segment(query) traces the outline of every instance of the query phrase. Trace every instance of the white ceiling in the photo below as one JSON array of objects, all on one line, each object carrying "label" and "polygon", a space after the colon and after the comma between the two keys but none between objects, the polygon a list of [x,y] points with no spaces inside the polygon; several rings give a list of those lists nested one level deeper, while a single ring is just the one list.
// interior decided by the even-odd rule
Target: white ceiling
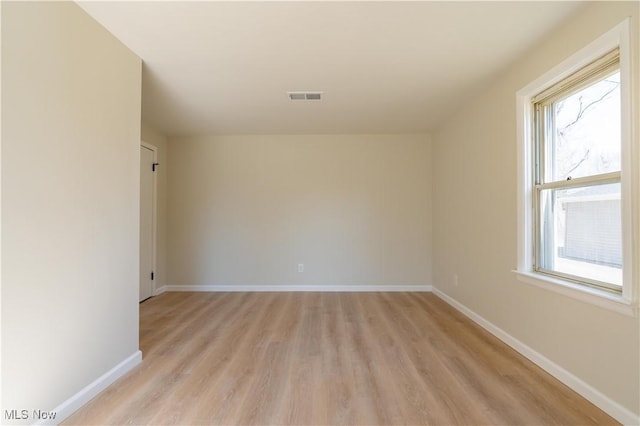
[{"label": "white ceiling", "polygon": [[[521,55],[545,34],[581,6],[582,2],[386,2],[80,2],[82,7],[133,51],[144,60],[142,119],[168,135],[215,133],[415,133],[428,131],[503,68]],[[323,101],[291,102],[286,91],[324,91]]]}]

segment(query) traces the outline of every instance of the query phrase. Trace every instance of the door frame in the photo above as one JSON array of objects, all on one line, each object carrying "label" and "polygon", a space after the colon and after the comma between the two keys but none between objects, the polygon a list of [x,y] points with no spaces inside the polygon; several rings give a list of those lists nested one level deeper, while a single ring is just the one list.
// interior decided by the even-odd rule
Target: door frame
[{"label": "door frame", "polygon": [[[157,288],[156,283],[158,274],[157,273],[157,263],[156,261],[157,249],[157,178],[156,173],[153,173],[152,198],[153,196],[152,209],[152,270],[154,274],[154,279],[152,280],[151,297],[156,296],[157,294]],[[158,151],[157,147],[153,145],[141,140],[139,147],[149,149],[153,154],[153,162],[158,164]],[[140,173],[142,173],[141,169]],[[139,286],[140,288],[140,281]]]}]

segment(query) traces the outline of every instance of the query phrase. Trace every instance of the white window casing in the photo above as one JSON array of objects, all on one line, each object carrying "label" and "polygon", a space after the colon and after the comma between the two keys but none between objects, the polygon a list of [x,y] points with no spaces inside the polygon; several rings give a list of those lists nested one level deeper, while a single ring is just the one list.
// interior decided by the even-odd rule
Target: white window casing
[{"label": "white window casing", "polygon": [[[634,211],[633,194],[637,195],[640,190],[639,176],[632,171],[640,166],[638,142],[634,133],[635,117],[632,113],[632,100],[631,55],[629,23],[627,19],[516,93],[518,158],[518,193],[517,202],[518,228],[517,267],[515,271],[520,281],[625,314],[635,316],[638,308],[638,273],[640,253],[640,240],[638,227],[640,211]],[[583,82],[593,77],[587,74],[581,76],[580,72],[595,61],[600,60],[619,48],[621,112],[621,169],[619,175],[621,186],[622,255],[623,263],[622,290],[620,294],[616,294],[568,280],[539,273],[534,270],[535,243],[534,174],[533,102],[560,91],[568,76],[575,83],[577,74]],[[615,176],[606,176],[615,180]],[[573,184],[580,184],[577,180]]]}]

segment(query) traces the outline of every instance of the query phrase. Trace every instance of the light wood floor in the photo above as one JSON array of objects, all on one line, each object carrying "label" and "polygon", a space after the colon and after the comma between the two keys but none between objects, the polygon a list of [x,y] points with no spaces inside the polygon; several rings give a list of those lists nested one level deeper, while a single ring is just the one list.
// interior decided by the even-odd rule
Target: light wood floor
[{"label": "light wood floor", "polygon": [[66,424],[181,424],[398,425],[402,424],[465,425],[487,424],[522,425],[564,424],[568,425],[617,424],[613,419],[464,317],[431,293],[166,293],[141,304],[141,347],[144,358],[142,363],[69,418]]}]

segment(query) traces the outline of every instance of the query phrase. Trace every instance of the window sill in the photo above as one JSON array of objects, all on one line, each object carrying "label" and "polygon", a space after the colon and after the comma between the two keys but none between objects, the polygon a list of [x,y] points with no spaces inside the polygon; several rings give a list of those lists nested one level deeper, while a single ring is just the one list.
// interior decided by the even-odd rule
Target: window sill
[{"label": "window sill", "polygon": [[566,281],[531,272],[516,271],[515,272],[519,281],[545,289],[590,304],[622,314],[628,316],[635,317],[637,313],[637,307],[630,301],[622,297],[600,290],[588,287],[585,287]]}]

